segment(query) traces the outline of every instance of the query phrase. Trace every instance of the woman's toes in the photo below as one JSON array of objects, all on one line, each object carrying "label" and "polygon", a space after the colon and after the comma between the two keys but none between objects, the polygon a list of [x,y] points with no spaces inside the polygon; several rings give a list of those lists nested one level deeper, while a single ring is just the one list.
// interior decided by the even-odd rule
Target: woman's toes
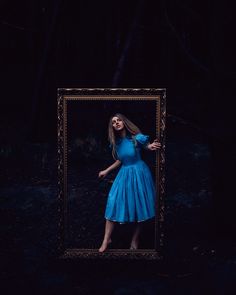
[{"label": "woman's toes", "polygon": [[131,250],[135,250],[138,249],[138,243],[131,243],[130,248]]},{"label": "woman's toes", "polygon": [[103,242],[101,247],[99,248],[99,252],[104,252],[107,248],[108,246],[112,241],[110,238],[108,242]]},{"label": "woman's toes", "polygon": [[106,247],[102,246],[99,248],[99,252],[104,252],[106,249]]}]

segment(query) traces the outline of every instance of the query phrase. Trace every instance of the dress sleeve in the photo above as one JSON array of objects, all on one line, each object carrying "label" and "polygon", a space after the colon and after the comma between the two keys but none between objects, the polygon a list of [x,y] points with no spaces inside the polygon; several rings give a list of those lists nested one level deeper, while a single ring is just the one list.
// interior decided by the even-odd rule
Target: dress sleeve
[{"label": "dress sleeve", "polygon": [[148,143],[149,145],[149,135],[145,135],[141,133],[139,133],[135,135],[135,138],[139,146],[145,148]]}]

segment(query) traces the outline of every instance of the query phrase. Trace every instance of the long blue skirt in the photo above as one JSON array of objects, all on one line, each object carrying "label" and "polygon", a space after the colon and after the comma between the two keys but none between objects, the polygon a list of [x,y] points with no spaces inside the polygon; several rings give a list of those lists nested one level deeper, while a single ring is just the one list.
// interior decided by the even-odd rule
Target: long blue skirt
[{"label": "long blue skirt", "polygon": [[139,222],[144,221],[151,218],[155,216],[156,192],[155,186],[153,181],[151,172],[149,168],[143,160],[139,160],[134,164],[126,165],[122,165],[112,185],[108,195],[107,203],[105,213],[105,218],[109,220],[114,221],[121,223],[134,222]]}]

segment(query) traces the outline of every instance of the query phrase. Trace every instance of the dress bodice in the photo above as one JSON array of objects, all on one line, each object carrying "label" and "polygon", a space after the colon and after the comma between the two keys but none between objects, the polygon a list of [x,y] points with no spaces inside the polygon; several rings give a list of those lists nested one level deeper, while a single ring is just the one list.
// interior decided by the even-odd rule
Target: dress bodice
[{"label": "dress bodice", "polygon": [[135,138],[137,142],[137,146],[135,148],[134,142],[131,136],[127,136],[123,138],[118,139],[116,143],[116,150],[117,152],[118,158],[122,163],[125,166],[134,164],[139,161],[142,160],[141,157],[141,148],[146,146],[149,142],[149,136],[141,133],[135,134]]}]

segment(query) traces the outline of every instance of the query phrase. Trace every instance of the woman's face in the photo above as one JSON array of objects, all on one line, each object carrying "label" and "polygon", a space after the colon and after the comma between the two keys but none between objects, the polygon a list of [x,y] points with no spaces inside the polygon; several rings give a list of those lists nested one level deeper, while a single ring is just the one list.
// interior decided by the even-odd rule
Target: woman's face
[{"label": "woman's face", "polygon": [[116,116],[112,118],[112,125],[115,131],[120,131],[124,128],[124,124],[122,120],[118,117],[117,118]]}]

